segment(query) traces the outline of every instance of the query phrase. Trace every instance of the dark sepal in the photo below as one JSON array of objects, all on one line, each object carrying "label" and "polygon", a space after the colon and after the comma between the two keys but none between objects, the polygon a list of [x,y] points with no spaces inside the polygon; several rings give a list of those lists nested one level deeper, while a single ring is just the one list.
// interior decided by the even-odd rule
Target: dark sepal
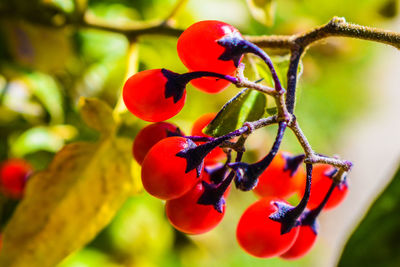
[{"label": "dark sepal", "polygon": [[304,153],[296,156],[288,156],[284,154],[283,155],[284,159],[285,157],[286,163],[284,169],[284,171],[290,171],[290,176],[293,176],[295,172],[296,172],[298,168],[302,163],[305,157]]},{"label": "dark sepal", "polygon": [[167,137],[175,137],[173,136],[183,137],[184,135],[180,129],[181,128],[176,128],[176,130],[174,131],[166,130],[166,133]]},{"label": "dark sepal", "polygon": [[188,145],[185,149],[177,153],[176,156],[183,158],[185,158],[187,163],[185,173],[187,173],[194,169],[196,169],[197,173],[197,177],[200,177],[202,168],[204,160],[203,162],[204,157],[199,153],[197,149],[198,147],[192,140],[188,139],[187,138]]},{"label": "dark sepal", "polygon": [[232,35],[225,37],[224,37],[218,40],[217,43],[225,48],[225,51],[220,55],[218,59],[225,61],[227,61],[232,60],[236,67],[238,67],[242,56],[247,50],[248,49],[248,45],[246,41],[239,35],[241,34],[234,34],[236,35]]},{"label": "dark sepal", "polygon": [[206,205],[213,205],[214,209],[221,213],[223,212],[223,207],[225,204],[225,200],[223,196],[223,191],[221,195],[218,185],[214,184],[208,184],[207,182],[203,181],[202,182],[204,188],[204,192],[200,197],[197,203],[199,204]]},{"label": "dark sepal", "polygon": [[165,85],[165,98],[169,98],[172,97],[174,102],[175,103],[176,103],[183,97],[187,81],[182,79],[180,74],[173,72],[163,68],[164,69],[161,69],[162,74],[167,78],[167,81]]},{"label": "dark sepal", "polygon": [[339,169],[333,168],[329,170],[324,173],[324,175],[332,179],[334,176],[338,171],[338,170]]},{"label": "dark sepal", "polygon": [[219,164],[216,166],[212,168],[208,167],[209,168],[205,167],[205,172],[207,172],[208,173],[210,177],[210,181],[215,184],[218,184],[222,182],[226,176],[226,175],[228,171],[228,164],[230,163],[231,159],[231,152],[230,152],[228,153],[227,154],[227,159],[225,164]]},{"label": "dark sepal", "polygon": [[[345,186],[347,189],[348,185],[347,180],[347,175],[345,175],[342,181],[336,185],[341,191]],[[338,169],[334,168],[333,169],[328,171],[324,173],[324,175],[332,179],[333,179],[333,178],[338,171]]]},{"label": "dark sepal", "polygon": [[308,210],[304,211],[300,219],[300,222],[302,226],[310,226],[313,231],[316,235],[318,234],[319,226],[319,224],[317,218],[319,211],[317,214],[315,209],[313,210]]},{"label": "dark sepal", "polygon": [[[186,173],[196,168],[202,167],[204,162],[204,158],[214,149],[224,141],[230,137],[230,136],[226,135],[218,138],[214,140],[195,147],[188,147],[187,149],[183,150],[176,154],[179,157],[185,158],[187,161]],[[194,144],[192,140],[191,142]],[[189,140],[191,139],[186,139]]]},{"label": "dark sepal", "polygon": [[278,210],[274,213],[269,216],[270,219],[281,223],[281,234],[289,233],[291,229],[300,225],[300,221],[295,213],[296,213],[295,207],[292,206],[280,201],[275,201],[274,203]]},{"label": "dark sepal", "polygon": [[205,171],[209,174],[210,178],[210,181],[214,184],[218,184],[225,178],[227,171],[227,166],[224,164],[219,164],[218,166],[211,168],[205,168]]},{"label": "dark sepal", "polygon": [[228,164],[229,167],[235,171],[236,175],[235,180],[235,184],[237,188],[243,191],[249,191],[251,190],[257,185],[258,181],[259,174],[255,168],[253,168],[255,164],[251,165],[243,162],[234,162],[236,163],[232,163]]}]

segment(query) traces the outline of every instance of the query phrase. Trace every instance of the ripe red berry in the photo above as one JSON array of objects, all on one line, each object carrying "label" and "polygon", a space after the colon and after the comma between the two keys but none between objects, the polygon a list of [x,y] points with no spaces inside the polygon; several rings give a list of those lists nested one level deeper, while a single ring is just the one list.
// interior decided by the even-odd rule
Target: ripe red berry
[{"label": "ripe red berry", "polygon": [[213,78],[209,77],[205,77],[201,78],[195,79],[191,81],[191,84],[198,89],[208,93],[219,93],[230,85],[230,82],[222,79]]},{"label": "ripe red berry", "polygon": [[204,205],[196,203],[204,191],[204,187],[200,181],[191,191],[190,191],[181,197],[176,199],[168,200],[166,203],[166,213],[169,221],[178,230],[188,234],[200,234],[209,231],[218,225],[225,213],[225,206],[224,204],[222,214],[215,210],[212,205]]},{"label": "ripe red berry", "polygon": [[224,52],[225,48],[216,42],[222,38],[236,35],[241,36],[238,30],[229,24],[223,22],[212,20],[207,20],[195,23],[185,30],[179,38],[177,46],[178,55],[185,66],[192,71],[210,71],[229,75],[233,74],[236,68],[232,60],[226,61],[218,59]]},{"label": "ripe red berry", "polygon": [[16,199],[20,199],[23,195],[25,187],[26,182],[28,177],[32,171],[32,167],[29,163],[22,159],[9,159],[2,163],[0,168],[0,185],[2,193],[8,197]]},{"label": "ripe red berry", "polygon": [[143,120],[153,122],[157,122],[169,119],[177,114],[183,108],[186,97],[186,91],[183,92],[183,96],[175,104],[173,96],[166,98],[165,93],[166,88],[165,86],[168,80],[164,75],[160,69],[152,69],[139,72],[130,77],[126,82],[123,89],[123,99],[126,106],[131,113]]},{"label": "ripe red berry", "polygon": [[253,190],[258,196],[265,197],[272,196],[280,198],[286,198],[297,192],[301,188],[305,182],[305,173],[303,168],[301,165],[293,172],[288,164],[288,160],[293,158],[292,154],[288,152],[284,152],[280,151],[274,158],[273,160],[266,170],[260,175],[257,186]]},{"label": "ripe red berry", "polygon": [[264,198],[259,200],[248,207],[241,217],[237,227],[236,235],[238,242],[242,249],[243,249],[250,254],[257,257],[266,258],[278,256],[286,252],[294,243],[299,231],[299,227],[295,227],[289,232],[283,235],[280,233],[281,229],[281,223],[272,220],[268,217],[279,209],[274,204],[275,201],[283,201],[276,198]]},{"label": "ripe red berry", "polygon": [[186,168],[186,159],[176,156],[177,153],[189,147],[189,141],[182,137],[170,137],[160,141],[151,148],[144,159],[141,172],[143,186],[148,193],[158,198],[166,200],[172,199],[180,197],[189,191],[198,181],[196,170],[193,170],[187,173],[185,172]]},{"label": "ripe red berry", "polygon": [[294,260],[299,258],[303,256],[308,252],[309,252],[315,243],[317,236],[317,235],[310,225],[302,225],[300,228],[299,233],[294,244],[292,245],[288,251],[281,255],[279,256],[282,258],[290,260]]},{"label": "ripe red berry", "polygon": [[[215,118],[216,114],[214,113],[208,113],[199,117],[193,124],[191,133],[193,136],[197,136],[210,137],[210,136],[203,133],[203,129]],[[224,151],[219,147],[218,147],[214,149],[204,158],[205,164],[213,164],[220,160],[224,159],[225,155]],[[198,142],[199,145],[202,142]]]},{"label": "ripe red berry", "polygon": [[[334,171],[334,167],[330,165],[326,164],[317,164],[313,166],[312,176],[311,193],[307,207],[307,208],[312,209],[316,208],[323,200],[330,187],[332,183],[332,179],[328,176]],[[348,191],[348,187],[345,181],[335,187],[328,201],[324,207],[324,210],[328,210],[333,208],[340,204],[344,199]],[[304,195],[304,185],[303,188],[300,195]]]},{"label": "ripe red berry", "polygon": [[168,137],[168,133],[176,133],[178,127],[170,123],[164,122],[159,122],[147,126],[141,130],[139,132],[136,136],[133,145],[133,153],[134,157],[139,164],[142,164],[143,160],[150,149],[159,141]]}]

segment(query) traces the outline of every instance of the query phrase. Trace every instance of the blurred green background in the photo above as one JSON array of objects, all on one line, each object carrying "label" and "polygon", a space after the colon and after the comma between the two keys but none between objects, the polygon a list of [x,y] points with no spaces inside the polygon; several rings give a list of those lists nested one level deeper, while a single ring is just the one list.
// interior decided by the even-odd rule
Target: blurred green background
[{"label": "blurred green background", "polygon": [[[14,157],[26,158],[38,170],[45,169],[54,156],[65,144],[80,141],[96,141],[99,134],[86,126],[80,116],[77,105],[80,96],[100,98],[112,106],[116,105],[126,76],[129,59],[130,40],[121,34],[83,27],[72,19],[81,9],[109,24],[120,25],[164,19],[176,4],[177,0],[0,0],[0,161]],[[124,266],[315,266],[316,259],[324,254],[325,247],[319,243],[307,257],[290,263],[279,259],[256,259],[241,251],[235,240],[235,228],[240,215],[246,207],[256,199],[252,193],[241,193],[233,190],[227,201],[227,212],[222,223],[211,232],[200,236],[187,236],[174,230],[166,220],[162,202],[141,191],[127,200],[111,223],[87,246],[67,258],[59,267]],[[299,84],[296,116],[316,151],[330,155],[337,153],[339,145],[338,133],[374,106],[369,80],[364,77],[379,56],[378,45],[357,40],[332,38],[313,46],[303,59],[303,72]],[[174,25],[182,30],[198,20],[209,19],[221,20],[236,26],[244,35],[294,34],[328,22],[334,16],[343,16],[350,22],[384,28],[396,18],[399,7],[397,0],[353,0],[324,1],[274,0],[275,9],[267,10],[267,21],[255,20],[245,0],[190,0],[173,19]],[[164,67],[180,73],[187,71],[176,54],[177,37],[152,34],[137,37],[139,70]],[[179,125],[188,134],[193,121],[202,113],[217,112],[222,105],[240,90],[232,86],[219,95],[208,95],[189,86],[187,102],[181,113],[170,120]],[[254,161],[267,152],[276,129],[272,127],[256,133],[249,139],[247,161]],[[132,139],[146,123],[125,112],[119,135]],[[6,224],[17,203],[8,199],[2,207],[1,228]],[[297,153],[302,150],[292,134],[286,134],[282,148]],[[271,55],[282,55],[282,51],[271,51]],[[342,262],[340,266],[356,266],[348,264]]]}]

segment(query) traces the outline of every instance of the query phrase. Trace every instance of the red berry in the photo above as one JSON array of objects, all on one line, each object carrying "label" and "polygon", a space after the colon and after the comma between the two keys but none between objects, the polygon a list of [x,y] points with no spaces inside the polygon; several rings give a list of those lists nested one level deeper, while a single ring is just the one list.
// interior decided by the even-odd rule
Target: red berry
[{"label": "red berry", "polygon": [[1,164],[0,175],[0,185],[2,193],[10,198],[19,199],[23,196],[25,185],[28,177],[32,171],[32,167],[29,163],[22,159],[9,159]]},{"label": "red berry", "polygon": [[261,199],[249,206],[243,214],[238,224],[236,234],[240,247],[250,254],[257,257],[266,258],[278,256],[286,252],[294,243],[299,231],[299,227],[295,227],[289,232],[283,235],[280,233],[281,229],[281,223],[272,220],[268,217],[279,209],[274,204],[275,201],[283,201],[276,198],[269,197]]},{"label": "red berry", "polygon": [[260,175],[257,186],[253,190],[256,194],[262,197],[274,196],[280,198],[286,198],[297,192],[301,188],[305,182],[305,174],[304,170],[301,165],[293,174],[290,169],[285,170],[289,157],[292,157],[292,154],[288,152],[284,152],[280,151],[274,158],[273,160],[266,170]]},{"label": "red berry", "polygon": [[[203,129],[215,118],[216,114],[214,113],[208,113],[201,116],[194,122],[191,133],[193,136],[197,136],[210,137],[210,136],[203,133]],[[205,157],[205,164],[213,164],[220,160],[224,159],[225,155],[224,151],[219,147],[218,147],[214,149]],[[199,145],[202,142],[198,142]]]},{"label": "red berry", "polygon": [[156,122],[166,120],[176,115],[183,108],[186,97],[186,91],[183,92],[183,96],[175,104],[173,97],[165,98],[165,86],[168,80],[163,74],[160,69],[152,69],[139,72],[130,77],[126,82],[123,89],[123,99],[126,106],[131,113],[143,120],[152,122]]},{"label": "red berry", "polygon": [[169,221],[178,230],[188,234],[200,234],[209,231],[218,225],[225,213],[225,206],[224,204],[222,214],[215,210],[212,205],[206,205],[198,204],[197,201],[204,192],[204,188],[201,182],[200,182],[190,191],[181,197],[176,199],[168,200],[166,203],[166,213]]},{"label": "red berry", "polygon": [[136,136],[133,145],[133,153],[134,157],[139,164],[142,164],[143,160],[150,149],[158,142],[163,139],[167,138],[168,132],[175,133],[178,128],[174,125],[170,123],[164,122],[159,122],[147,126],[141,130],[139,132]]},{"label": "red berry", "polygon": [[179,38],[177,46],[178,55],[185,66],[192,71],[210,71],[229,75],[233,74],[236,68],[232,60],[226,61],[218,59],[224,52],[225,48],[216,42],[221,38],[236,35],[241,36],[238,30],[229,24],[223,22],[212,20],[208,20],[195,23],[185,30]]},{"label": "red berry", "polygon": [[[312,209],[316,208],[323,200],[330,187],[332,183],[332,179],[328,176],[335,170],[333,166],[326,164],[317,164],[313,166],[312,177],[311,192],[307,208]],[[348,187],[345,181],[335,187],[329,199],[324,208],[324,210],[332,209],[341,203],[344,199],[348,191]],[[304,193],[304,185],[300,194],[303,195]]]},{"label": "red berry", "polygon": [[166,200],[172,199],[180,197],[189,191],[198,181],[196,170],[193,170],[187,173],[185,172],[186,168],[186,159],[176,156],[176,154],[189,146],[188,140],[182,137],[171,137],[162,140],[153,146],[147,154],[143,161],[141,173],[143,186],[148,193],[158,198]]},{"label": "red berry", "polygon": [[303,256],[308,252],[309,252],[315,243],[317,236],[317,235],[310,225],[302,225],[300,228],[299,233],[297,237],[295,242],[289,250],[280,256],[280,257],[285,259],[292,260],[297,259]]},{"label": "red berry", "polygon": [[191,84],[198,89],[208,93],[219,93],[230,85],[230,82],[222,79],[213,78],[209,77],[205,77],[201,78],[195,79],[191,81]]}]

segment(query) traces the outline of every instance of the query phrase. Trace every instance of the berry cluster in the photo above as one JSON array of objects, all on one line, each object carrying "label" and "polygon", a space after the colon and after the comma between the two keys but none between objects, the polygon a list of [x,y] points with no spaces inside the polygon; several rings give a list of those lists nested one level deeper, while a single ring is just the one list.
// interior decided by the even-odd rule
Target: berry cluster
[{"label": "berry cluster", "polygon": [[[277,256],[287,259],[299,258],[309,251],[316,240],[318,223],[317,218],[323,209],[336,207],[345,197],[347,190],[343,172],[327,164],[316,164],[314,168],[305,155],[293,155],[287,152],[278,151],[284,132],[294,122],[283,106],[282,101],[285,91],[282,87],[273,65],[267,54],[256,46],[244,39],[237,29],[225,23],[217,21],[201,21],[190,26],[178,39],[178,55],[190,72],[183,74],[178,74],[165,69],[145,70],[134,75],[127,80],[123,89],[123,99],[129,111],[141,119],[154,123],[142,129],[136,137],[133,146],[133,156],[142,167],[141,173],[143,186],[149,194],[166,201],[165,209],[169,221],[177,229],[188,234],[201,234],[214,228],[223,218],[226,207],[225,200],[233,180],[238,189],[244,191],[253,190],[261,199],[250,206],[243,214],[237,226],[237,240],[241,247],[251,255],[264,258]],[[245,123],[241,128],[222,136],[212,137],[203,133],[203,129],[220,114],[205,114],[194,122],[190,136],[185,135],[176,125],[162,121],[169,119],[178,113],[184,105],[186,96],[185,86],[190,82],[199,89],[209,93],[219,92],[231,83],[241,87],[245,82],[242,78],[233,77],[238,67],[244,67],[241,62],[244,53],[252,53],[264,60],[271,72],[275,88],[259,87],[258,89],[275,97],[281,108],[275,116]],[[259,161],[253,164],[248,164],[241,161],[247,136],[257,129],[276,122],[279,126],[276,138],[269,153]],[[288,203],[286,199],[297,193],[302,199],[295,208]],[[233,162],[232,153],[237,153]],[[301,166],[305,162],[306,170]]]}]

